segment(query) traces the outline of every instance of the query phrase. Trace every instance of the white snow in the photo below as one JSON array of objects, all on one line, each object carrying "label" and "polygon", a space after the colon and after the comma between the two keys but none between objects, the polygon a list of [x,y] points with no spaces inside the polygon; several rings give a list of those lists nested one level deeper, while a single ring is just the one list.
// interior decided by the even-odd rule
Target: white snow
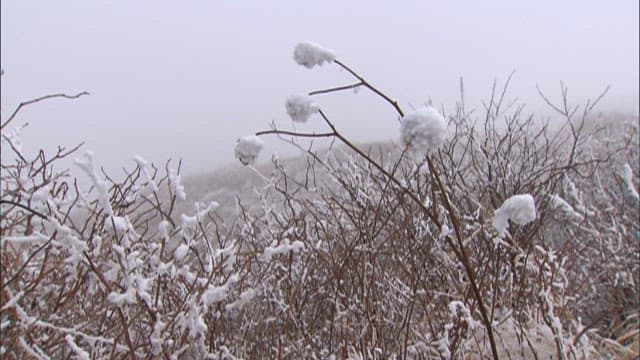
[{"label": "white snow", "polygon": [[186,256],[189,249],[189,246],[185,244],[182,244],[176,248],[174,253],[174,257],[176,261],[180,261],[181,260]]},{"label": "white snow", "polygon": [[474,329],[480,326],[480,323],[473,318],[469,309],[464,303],[460,301],[454,300],[449,303],[449,310],[451,314],[454,318],[458,317],[465,320],[468,324],[469,328]]},{"label": "white snow", "polygon": [[170,169],[168,174],[169,178],[169,182],[171,190],[179,199],[184,200],[186,199],[186,195],[184,191],[184,187],[185,186],[181,185],[180,176],[175,169]]},{"label": "white snow", "polygon": [[84,257],[83,253],[88,250],[86,242],[79,239],[69,227],[58,223],[54,220],[52,222],[55,227],[58,234],[57,243],[69,253],[69,256],[65,259],[66,269],[74,278],[79,268],[78,264],[84,261]]},{"label": "white snow", "polygon": [[123,293],[113,291],[108,295],[107,300],[112,303],[116,305],[121,305],[125,303],[130,304],[136,304],[136,293],[134,288],[131,286]]},{"label": "white snow", "polygon": [[263,141],[255,135],[248,136],[242,137],[237,141],[235,148],[235,155],[242,164],[245,165],[253,164],[262,149],[263,145]]},{"label": "white snow", "polygon": [[4,305],[0,310],[1,311],[5,311],[16,305],[20,299],[25,295],[24,291],[20,291],[7,301]]},{"label": "white snow", "polygon": [[219,207],[219,203],[215,201],[210,201],[206,206],[202,208],[203,203],[197,202],[194,204],[195,210],[195,215],[191,216],[185,214],[181,214],[181,224],[183,228],[191,228],[196,226],[202,221],[206,218],[207,214]]},{"label": "white snow", "polygon": [[335,58],[334,52],[310,41],[306,41],[297,44],[294,49],[294,58],[295,62],[310,69],[317,65],[320,66],[325,62],[331,63]]},{"label": "white snow", "polygon": [[34,192],[31,199],[32,203],[32,207],[37,210],[45,209],[49,199],[49,195],[51,188],[50,184],[43,186]]},{"label": "white snow", "polygon": [[113,216],[113,210],[109,201],[109,196],[108,192],[107,185],[105,181],[101,180],[96,169],[93,157],[93,152],[87,150],[80,159],[75,159],[75,164],[88,175],[93,184],[98,192],[98,199],[101,204],[110,216]]},{"label": "white snow", "polygon": [[425,107],[414,111],[404,116],[401,121],[400,138],[403,145],[410,146],[415,154],[423,155],[430,152],[434,151],[444,143],[447,132],[447,123],[444,117],[433,107]]},{"label": "white snow", "polygon": [[251,301],[255,296],[257,293],[254,289],[250,288],[241,293],[238,300],[237,300],[232,303],[226,305],[225,308],[228,311],[230,311],[237,308],[241,308]]},{"label": "white snow", "polygon": [[297,241],[290,243],[288,239],[284,239],[280,245],[271,247],[266,247],[263,252],[262,259],[269,262],[274,255],[282,254],[286,253],[290,251],[297,252],[304,248],[304,243]]},{"label": "white snow", "polygon": [[524,225],[536,219],[536,214],[534,198],[529,194],[520,194],[512,196],[506,200],[504,202],[500,208],[495,211],[493,222],[493,225],[500,235],[504,234],[508,226],[508,221],[510,220],[519,225]]},{"label": "white snow", "polygon": [[224,285],[219,286],[215,287],[210,285],[206,291],[202,295],[202,302],[204,306],[208,306],[214,303],[220,302],[226,298],[228,294],[230,287],[238,281],[238,277],[236,275],[232,275],[226,282]]},{"label": "white snow", "polygon": [[134,160],[142,172],[146,179],[149,186],[151,186],[152,190],[157,193],[159,190],[157,185],[153,179],[150,172],[149,168],[149,164],[146,160],[141,157],[137,155],[135,157],[134,155]]},{"label": "white snow", "polygon": [[68,333],[65,337],[66,342],[76,355],[76,359],[81,360],[90,360],[91,358],[90,354],[86,351],[84,350],[75,343],[72,336]]},{"label": "white snow", "polygon": [[563,220],[565,219],[575,221],[583,221],[583,216],[579,213],[565,200],[557,194],[553,194],[551,197],[551,203],[554,208],[558,211]]},{"label": "white snow", "polygon": [[216,249],[214,252],[213,258],[216,263],[222,260],[223,264],[223,269],[227,272],[233,271],[233,266],[236,260],[236,249],[237,251],[236,245],[234,240],[227,247],[220,249]]},{"label": "white snow", "polygon": [[634,186],[633,181],[633,171],[631,167],[628,163],[625,163],[622,170],[620,174],[625,184],[626,188],[627,195],[637,203],[640,202],[640,196]]},{"label": "white snow", "polygon": [[158,224],[158,228],[159,236],[167,242],[170,236],[169,234],[170,232],[170,224],[167,220],[163,220]]},{"label": "white snow", "polygon": [[113,222],[113,225],[117,234],[121,234],[129,229],[130,225],[130,223],[127,217],[112,216],[111,218]]},{"label": "white snow", "polygon": [[310,96],[304,95],[290,95],[286,100],[285,106],[287,113],[291,118],[295,122],[306,122],[310,116],[314,113],[319,111],[319,107]]},{"label": "white snow", "polygon": [[150,341],[152,346],[152,353],[157,356],[160,354],[164,340],[162,334],[162,330],[166,324],[160,320],[160,315],[157,313],[153,331],[150,337]]},{"label": "white snow", "polygon": [[162,241],[164,241],[165,247],[165,251],[172,252],[179,246],[180,240],[178,236],[171,236],[171,226],[169,222],[164,220],[159,223],[158,228],[158,234]]},{"label": "white snow", "polygon": [[3,236],[0,240],[0,246],[4,246],[5,242],[16,243],[26,243],[39,242],[43,242],[48,241],[49,237],[37,232],[31,235],[15,236]]}]

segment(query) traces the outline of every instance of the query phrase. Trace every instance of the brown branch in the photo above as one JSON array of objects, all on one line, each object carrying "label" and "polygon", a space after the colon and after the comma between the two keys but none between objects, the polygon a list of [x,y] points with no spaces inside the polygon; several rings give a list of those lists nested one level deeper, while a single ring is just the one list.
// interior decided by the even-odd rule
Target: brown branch
[{"label": "brown branch", "polygon": [[302,133],[283,130],[274,129],[272,130],[267,130],[258,132],[254,135],[259,136],[273,134],[284,135],[288,135],[298,137],[309,137],[313,138],[318,137],[332,137],[336,135],[335,133]]},{"label": "brown branch", "polygon": [[[462,263],[468,276],[471,287],[478,304],[488,335],[491,348],[494,359],[499,359],[497,349],[493,332],[491,319],[489,317],[475,277],[475,273],[471,266],[468,254],[467,254],[463,239],[463,234],[461,229],[461,225],[453,207],[448,198],[448,194],[435,168],[430,156],[427,156],[427,161],[430,169],[436,180],[441,192],[441,196],[453,225],[458,243],[459,259]],[[448,235],[446,238],[452,248],[455,248]]]},{"label": "brown branch", "polygon": [[348,66],[336,59],[334,62],[344,69],[359,80],[362,84],[381,97],[386,101],[392,105],[401,117],[405,116],[403,112],[397,103],[397,101],[393,100],[376,88],[350,68]]},{"label": "brown branch", "polygon": [[310,96],[340,91],[358,88],[359,87],[364,85],[365,84],[361,81],[359,82],[354,84],[342,86],[326,89],[313,91],[308,94]]},{"label": "brown branch", "polygon": [[26,210],[39,217],[46,220],[50,218],[49,217],[25,205],[15,202],[8,200],[0,200],[0,204],[9,204],[23,209]]},{"label": "brown branch", "polygon": [[20,103],[18,107],[14,111],[10,117],[1,125],[0,124],[0,129],[4,129],[15,117],[23,107],[45,100],[56,98],[76,99],[84,95],[89,95],[89,93],[85,91],[82,92],[75,95],[68,95],[63,93],[46,95],[41,97],[24,102]]}]

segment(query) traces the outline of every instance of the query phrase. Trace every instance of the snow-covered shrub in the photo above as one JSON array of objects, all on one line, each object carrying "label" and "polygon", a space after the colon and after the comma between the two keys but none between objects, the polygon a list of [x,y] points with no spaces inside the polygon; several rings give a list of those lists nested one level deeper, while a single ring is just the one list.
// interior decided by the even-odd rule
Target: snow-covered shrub
[{"label": "snow-covered shrub", "polygon": [[[323,112],[317,111],[328,131],[309,133],[273,128],[255,135],[277,134],[303,150],[306,156],[291,161],[273,157],[270,166],[257,164],[249,170],[258,171],[251,194],[225,194],[244,189],[247,171],[222,175],[227,182],[205,182],[199,195],[180,181],[179,166],[160,169],[137,156],[121,178],[101,172],[90,153],[79,154],[73,149],[29,157],[21,152],[19,134],[2,123],[3,150],[17,153],[10,163],[2,163],[0,239],[2,266],[0,296],[0,349],[6,358],[167,358],[171,359],[300,358],[411,358],[415,359],[556,358],[577,359],[633,355],[633,341],[637,341],[639,254],[638,159],[638,120],[608,123],[591,118],[589,111],[577,112],[559,108],[559,128],[523,115],[521,107],[506,107],[492,99],[483,113],[467,112],[462,105],[445,117],[438,112],[404,114],[402,107],[332,55],[331,62],[359,79],[356,84],[311,92],[304,102],[316,113],[311,96],[364,86],[392,105],[415,140],[365,146],[353,144]],[[235,154],[243,164],[254,164],[263,144],[258,136],[239,139]],[[53,167],[66,157],[72,157],[89,182],[84,183]],[[340,143],[320,152],[297,142],[297,138],[329,138]],[[427,139],[419,156],[412,156],[411,146]],[[506,231],[497,233],[493,223],[497,217]]]},{"label": "snow-covered shrub", "polygon": [[[357,78],[357,84],[310,92],[310,96],[362,87],[372,90],[395,108],[401,120],[401,146],[390,157],[376,156],[346,139],[332,120],[321,114],[330,131],[326,133],[307,133],[275,129],[256,133],[260,136],[271,134],[296,137],[333,137],[345,146],[324,156],[310,150],[307,170],[292,174],[278,163],[277,172],[259,193],[264,214],[251,219],[265,219],[262,227],[272,234],[293,232],[308,242],[303,256],[284,266],[289,270],[288,281],[274,277],[272,288],[284,283],[285,293],[273,292],[273,303],[284,304],[269,316],[276,319],[278,311],[287,312],[288,319],[276,330],[289,334],[287,355],[375,357],[461,357],[482,358],[521,354],[567,358],[591,357],[598,351],[605,351],[595,330],[608,337],[606,322],[583,307],[581,298],[587,290],[584,276],[591,276],[590,287],[615,285],[596,276],[578,264],[581,240],[561,233],[573,229],[568,223],[594,216],[587,206],[558,201],[569,197],[562,191],[568,179],[584,177],[603,168],[615,167],[614,154],[637,151],[626,141],[616,141],[624,132],[609,133],[612,141],[604,147],[590,141],[600,133],[598,127],[584,126],[592,121],[590,106],[578,117],[567,107],[553,106],[564,125],[558,128],[522,115],[522,107],[512,107],[504,114],[502,104],[492,99],[477,123],[461,105],[447,120],[434,109],[422,109],[405,115],[400,106],[339,60],[333,62]],[[638,294],[637,275],[630,275],[622,269],[638,269],[638,242],[632,243],[623,252],[608,252],[607,261],[624,258],[624,264],[609,265],[619,271],[615,277],[626,284],[627,300]],[[629,199],[633,198],[627,169],[618,178]],[[610,305],[608,293],[592,292],[589,302]],[[453,303],[462,305],[464,317],[448,308]],[[638,221],[624,224],[637,233]],[[567,216],[572,206],[581,216]],[[275,329],[262,329],[259,338]],[[545,349],[538,349],[533,342],[544,344]],[[516,225],[506,232],[509,221]],[[638,216],[637,206],[629,214]],[[262,308],[259,313],[269,313],[269,308]]]},{"label": "snow-covered shrub", "polygon": [[[2,142],[2,151],[13,151],[15,155],[1,165],[0,242],[2,263],[0,301],[0,344],[3,358],[148,358],[213,358],[224,355],[224,340],[215,336],[215,323],[249,303],[259,294],[244,283],[245,271],[240,270],[253,256],[238,257],[241,246],[215,217],[216,203],[198,204],[187,214],[176,215],[172,212],[185,196],[178,169],[167,163],[163,172],[140,157],[134,157],[133,166],[120,181],[99,171],[90,151],[78,156],[77,148],[69,150],[62,148],[50,157],[42,151],[32,158],[11,144]],[[69,170],[58,171],[57,166],[66,157],[76,158],[75,165],[87,175],[88,185],[71,177]]]}]

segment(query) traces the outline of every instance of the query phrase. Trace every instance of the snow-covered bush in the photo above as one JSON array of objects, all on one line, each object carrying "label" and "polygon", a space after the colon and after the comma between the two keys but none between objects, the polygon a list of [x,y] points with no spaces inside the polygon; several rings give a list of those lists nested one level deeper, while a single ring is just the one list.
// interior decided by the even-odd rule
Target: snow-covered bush
[{"label": "snow-covered bush", "polygon": [[[242,246],[215,216],[216,203],[198,204],[187,214],[173,215],[176,204],[186,197],[180,181],[179,170],[167,163],[163,171],[139,157],[134,157],[133,166],[120,181],[99,171],[90,151],[78,156],[77,147],[70,150],[62,148],[51,157],[40,151],[32,160],[11,142],[2,142],[2,151],[15,151],[10,161],[2,163],[0,242],[2,264],[0,302],[0,344],[3,358],[187,358],[224,357],[224,338],[215,336],[215,323],[253,300],[257,293],[244,282],[246,271],[240,270],[253,256],[237,257]],[[80,184],[67,170],[59,171],[54,168],[66,157],[74,157],[76,166],[87,175],[88,184]]]},{"label": "snow-covered bush", "polygon": [[[306,258],[286,267],[299,271],[285,288],[297,290],[272,301],[284,304],[281,311],[297,311],[289,317],[302,320],[279,329],[288,333],[294,328],[298,337],[289,340],[291,354],[338,355],[360,357],[464,357],[480,358],[522,354],[529,356],[588,357],[603,349],[600,336],[617,336],[608,330],[607,320],[581,304],[610,306],[612,298],[604,292],[591,292],[588,302],[581,300],[588,290],[616,285],[610,279],[623,279],[626,303],[614,307],[623,320],[629,318],[638,304],[638,241],[626,242],[623,251],[607,253],[606,260],[625,259],[622,263],[608,265],[623,273],[603,279],[585,271],[587,259],[579,266],[580,239],[561,233],[568,229],[567,206],[561,205],[559,191],[573,178],[589,178],[588,174],[616,166],[614,154],[626,153],[637,159],[637,148],[630,145],[628,135],[637,142],[637,132],[611,131],[607,147],[593,141],[602,132],[590,112],[594,104],[587,104],[579,117],[569,108],[564,88],[561,107],[550,103],[564,125],[557,128],[523,115],[521,106],[505,113],[496,93],[477,124],[461,105],[447,120],[434,108],[421,109],[405,115],[399,105],[335,57],[332,61],[358,79],[356,84],[309,92],[310,96],[362,87],[370,89],[395,108],[401,120],[400,145],[391,156],[374,156],[375,151],[362,149],[341,134],[336,124],[319,111],[329,130],[325,133],[307,133],[277,129],[258,132],[258,136],[273,134],[295,138],[332,137],[346,147],[323,156],[308,150],[310,163],[297,177],[277,163],[279,173],[260,192],[261,204],[284,204],[265,208],[265,230],[289,232],[292,223],[302,232],[300,240],[309,239]],[[628,199],[634,199],[634,185],[627,167],[623,167],[617,180]],[[613,222],[590,219],[609,227],[609,232],[638,233],[638,221],[625,221],[624,227],[611,227],[618,219],[614,216]],[[465,317],[449,309],[452,302],[463,306]],[[609,201],[607,206],[620,209],[630,205]],[[321,339],[314,343],[303,340],[310,333]],[[624,211],[638,217],[638,205]],[[587,210],[572,220],[594,216]],[[304,319],[325,319],[325,323],[315,321],[304,324]],[[303,305],[291,299],[307,298]],[[590,229],[591,234],[603,234],[602,230]],[[545,343],[543,350],[532,343]]]},{"label": "snow-covered bush", "polygon": [[[13,118],[2,122],[3,150],[15,152],[11,163],[2,163],[0,234],[2,268],[0,296],[0,349],[6,358],[166,358],[170,359],[335,358],[479,359],[492,358],[587,358],[632,356],[637,338],[640,227],[638,198],[638,120],[609,123],[593,118],[587,108],[581,115],[557,105],[559,128],[522,114],[522,107],[506,107],[492,99],[482,113],[467,112],[462,104],[450,115],[427,109],[405,114],[399,104],[318,45],[302,44],[298,63],[311,67],[330,61],[358,79],[355,84],[314,91],[284,109],[294,121],[315,113],[329,130],[311,133],[275,128],[239,140],[234,153],[243,164],[254,164],[263,145],[259,137],[275,133],[305,152],[297,163],[273,157],[270,169],[257,163],[250,171],[259,171],[252,194],[222,194],[214,183],[205,183],[199,196],[180,182],[179,168],[168,163],[161,169],[137,156],[121,179],[101,172],[90,153],[78,154],[77,148],[29,157],[20,149],[19,127],[9,129]],[[397,143],[359,146],[345,137],[312,96],[361,87],[371,90],[397,110],[401,137]],[[65,157],[73,157],[89,183],[84,184],[56,166]],[[297,138],[330,138],[342,144],[320,151],[298,143]],[[230,181],[247,180],[245,172]]]}]

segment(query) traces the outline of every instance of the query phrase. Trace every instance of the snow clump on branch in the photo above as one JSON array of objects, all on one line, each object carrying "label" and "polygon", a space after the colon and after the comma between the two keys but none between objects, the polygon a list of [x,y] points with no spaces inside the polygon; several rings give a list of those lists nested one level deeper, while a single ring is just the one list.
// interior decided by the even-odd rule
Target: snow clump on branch
[{"label": "snow clump on branch", "polygon": [[294,59],[297,63],[310,69],[317,65],[320,66],[325,62],[331,63],[335,60],[335,56],[334,52],[319,45],[308,41],[306,41],[297,44],[294,49]]},{"label": "snow clump on branch", "polygon": [[401,141],[404,146],[411,146],[414,152],[423,154],[434,151],[445,142],[447,130],[447,126],[445,118],[433,107],[425,107],[414,111],[404,116],[401,123],[400,136]]},{"label": "snow clump on branch", "polygon": [[235,147],[235,155],[242,164],[245,165],[253,164],[262,149],[263,145],[263,141],[254,135],[246,136],[238,139],[237,143]]},{"label": "snow clump on branch", "polygon": [[290,95],[286,100],[285,106],[286,108],[287,114],[291,117],[294,122],[306,122],[310,116],[314,113],[319,111],[319,107],[313,100],[310,96],[304,95]]},{"label": "snow clump on branch", "polygon": [[529,194],[521,194],[512,196],[506,200],[504,202],[501,207],[496,210],[494,214],[493,225],[498,232],[501,237],[506,230],[509,220],[519,225],[525,225],[535,220],[536,214],[534,198]]}]

